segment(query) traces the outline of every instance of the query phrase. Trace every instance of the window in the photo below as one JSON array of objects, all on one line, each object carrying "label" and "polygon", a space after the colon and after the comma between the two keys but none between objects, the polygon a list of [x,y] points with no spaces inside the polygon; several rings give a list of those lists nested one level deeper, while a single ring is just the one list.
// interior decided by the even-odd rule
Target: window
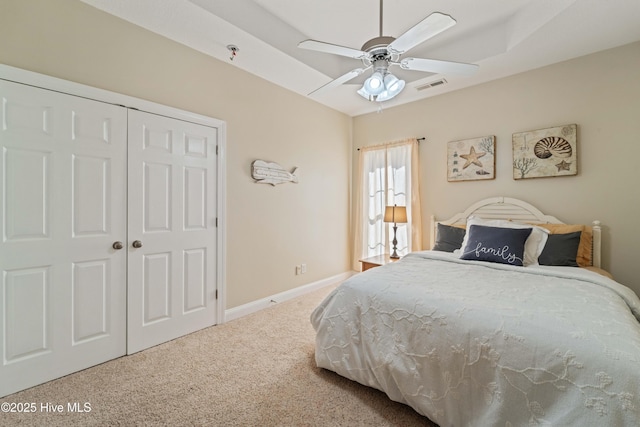
[{"label": "window", "polygon": [[397,252],[401,257],[412,251],[421,249],[421,223],[419,189],[419,180],[417,140],[412,139],[393,143],[361,149],[359,161],[359,181],[355,213],[355,222],[354,267],[358,268],[358,260],[373,256],[392,253],[393,223],[385,223],[383,219],[386,205],[406,206],[408,223],[404,224],[397,224]]}]

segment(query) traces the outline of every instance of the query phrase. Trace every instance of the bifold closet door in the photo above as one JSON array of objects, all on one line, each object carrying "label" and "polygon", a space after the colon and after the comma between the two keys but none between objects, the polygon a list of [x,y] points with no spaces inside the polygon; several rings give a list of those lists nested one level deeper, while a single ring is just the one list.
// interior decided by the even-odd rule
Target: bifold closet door
[{"label": "bifold closet door", "polygon": [[126,253],[114,242],[126,242],[126,109],[112,105],[0,80],[0,224],[1,228],[0,255],[0,397],[123,355],[126,351]]},{"label": "bifold closet door", "polygon": [[217,207],[216,164],[217,129],[135,110],[129,110],[128,187],[129,238],[128,257],[128,339],[127,350],[129,354],[215,324],[216,318],[217,241],[216,212]]}]

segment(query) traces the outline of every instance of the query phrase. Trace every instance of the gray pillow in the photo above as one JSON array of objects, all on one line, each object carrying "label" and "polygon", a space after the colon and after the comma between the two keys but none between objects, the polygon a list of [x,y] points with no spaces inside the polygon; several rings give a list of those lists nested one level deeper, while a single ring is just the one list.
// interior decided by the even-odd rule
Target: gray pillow
[{"label": "gray pillow", "polygon": [[577,267],[579,266],[576,259],[581,236],[581,231],[564,234],[550,234],[543,250],[538,259],[539,265],[558,266],[564,266]]},{"label": "gray pillow", "polygon": [[460,248],[462,244],[466,230],[463,228],[446,225],[438,223],[437,226],[437,236],[436,241],[432,250],[450,252]]}]

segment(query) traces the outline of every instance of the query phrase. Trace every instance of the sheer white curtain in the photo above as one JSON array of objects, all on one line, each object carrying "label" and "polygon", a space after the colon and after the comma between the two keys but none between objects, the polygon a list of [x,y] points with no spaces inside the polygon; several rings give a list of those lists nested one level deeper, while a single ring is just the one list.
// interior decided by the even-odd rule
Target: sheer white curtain
[{"label": "sheer white curtain", "polygon": [[419,165],[418,142],[415,138],[376,146],[364,147],[359,152],[359,168],[354,221],[355,238],[353,268],[359,271],[360,267],[358,260],[360,259],[392,252],[393,224],[383,222],[385,207],[393,205],[406,206],[408,223],[404,224],[397,224],[397,251],[400,257],[412,251],[422,250],[421,212],[419,190]]}]

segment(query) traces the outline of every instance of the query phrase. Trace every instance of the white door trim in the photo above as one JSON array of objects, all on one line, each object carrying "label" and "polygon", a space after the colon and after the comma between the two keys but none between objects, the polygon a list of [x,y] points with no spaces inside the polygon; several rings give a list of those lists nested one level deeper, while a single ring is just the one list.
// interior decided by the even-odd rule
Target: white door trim
[{"label": "white door trim", "polygon": [[0,63],[0,79],[11,81],[82,97],[135,109],[216,128],[219,130],[217,179],[218,200],[217,207],[218,229],[217,272],[217,292],[218,290],[216,324],[223,324],[226,304],[226,182],[226,122],[221,120],[133,97],[41,74],[5,65]]}]

